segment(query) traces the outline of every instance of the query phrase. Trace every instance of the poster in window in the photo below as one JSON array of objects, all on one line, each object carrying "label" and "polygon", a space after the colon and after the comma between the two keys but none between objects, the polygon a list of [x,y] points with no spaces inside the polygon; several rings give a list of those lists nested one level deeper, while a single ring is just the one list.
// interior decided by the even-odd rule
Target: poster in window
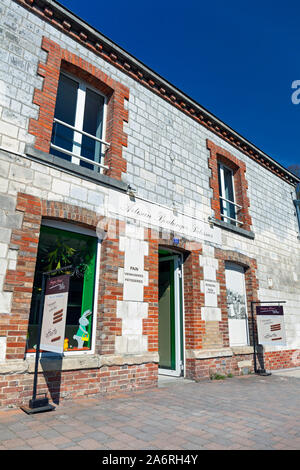
[{"label": "poster in window", "polygon": [[68,299],[70,275],[62,275],[51,278],[49,278],[46,284],[41,336],[40,349],[44,351],[48,351],[62,354],[64,347],[64,340],[66,319]]},{"label": "poster in window", "polygon": [[233,288],[228,288],[226,289],[227,295],[228,317],[228,318],[233,319],[245,319],[247,318],[246,307],[246,303],[245,294],[238,291]]},{"label": "poster in window", "polygon": [[247,315],[247,304],[245,284],[244,268],[238,264],[226,262],[225,276],[226,280],[227,307],[228,317],[229,338],[230,346],[241,346],[249,344],[249,337]]}]

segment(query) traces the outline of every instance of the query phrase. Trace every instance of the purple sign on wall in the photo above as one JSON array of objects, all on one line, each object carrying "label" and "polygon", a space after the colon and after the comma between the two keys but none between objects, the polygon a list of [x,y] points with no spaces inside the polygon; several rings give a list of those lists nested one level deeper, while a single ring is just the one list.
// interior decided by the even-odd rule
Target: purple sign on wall
[{"label": "purple sign on wall", "polygon": [[286,345],[286,340],[284,324],[283,306],[279,306],[273,305],[274,306],[267,305],[269,306],[256,306],[257,319],[257,323],[258,339],[259,344],[264,345]]},{"label": "purple sign on wall", "polygon": [[259,315],[283,315],[283,306],[257,306],[256,309],[256,314]]}]

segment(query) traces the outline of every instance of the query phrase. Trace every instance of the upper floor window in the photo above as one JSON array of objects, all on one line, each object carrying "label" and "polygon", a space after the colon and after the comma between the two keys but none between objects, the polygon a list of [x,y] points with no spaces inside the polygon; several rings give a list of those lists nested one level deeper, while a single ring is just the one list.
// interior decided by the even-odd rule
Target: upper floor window
[{"label": "upper floor window", "polygon": [[60,76],[57,94],[51,142],[51,153],[71,162],[90,169],[98,171],[104,167],[103,162],[104,153],[108,144],[104,141],[105,131],[105,121],[106,99],[103,95],[79,79],[62,72]]},{"label": "upper floor window", "polygon": [[297,216],[298,220],[299,230],[300,232],[300,200],[294,200],[294,202],[296,209]]},{"label": "upper floor window", "polygon": [[227,150],[215,144],[214,142],[207,139],[207,147],[210,153],[208,160],[208,165],[211,170],[210,184],[213,194],[211,201],[211,205],[214,215],[211,220],[216,222],[221,221],[226,223],[227,228],[237,229],[240,228],[239,232],[246,235],[246,231],[249,232],[249,236],[252,238],[251,226],[252,222],[249,211],[250,203],[247,193],[248,184],[246,177],[246,166],[245,162],[241,161]]},{"label": "upper floor window", "polygon": [[94,173],[103,171],[104,176],[121,181],[127,169],[127,162],[123,154],[123,147],[127,146],[127,134],[124,128],[124,122],[128,122],[128,112],[129,89],[124,83],[115,80],[99,68],[66,49],[44,35],[42,41],[42,50],[48,53],[46,63],[40,62],[38,66],[38,74],[43,77],[43,87],[34,89],[33,103],[40,108],[37,119],[31,118],[29,122],[28,133],[35,137],[34,149],[43,152],[45,159],[49,153],[54,155],[51,160],[53,165],[73,173],[96,178],[96,180],[103,180],[102,176]]},{"label": "upper floor window", "polygon": [[298,198],[294,200],[294,203],[296,211],[297,219],[298,219],[299,231],[300,233],[300,184],[299,182],[296,188],[296,198]]},{"label": "upper floor window", "polygon": [[234,174],[233,171],[222,163],[218,163],[218,180],[219,186],[220,208],[221,220],[231,224],[240,226],[242,223],[238,218],[238,216],[241,206],[235,202]]}]

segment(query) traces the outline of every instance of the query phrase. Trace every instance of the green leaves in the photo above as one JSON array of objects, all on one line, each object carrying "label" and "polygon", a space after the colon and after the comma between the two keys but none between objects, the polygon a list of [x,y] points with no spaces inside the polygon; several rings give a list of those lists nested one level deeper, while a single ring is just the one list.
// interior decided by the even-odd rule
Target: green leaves
[{"label": "green leaves", "polygon": [[48,264],[44,267],[44,271],[49,271],[53,270],[58,269],[72,263],[72,258],[76,252],[75,249],[67,245],[66,240],[57,238],[56,241],[56,247],[52,251],[48,253],[47,258]]}]

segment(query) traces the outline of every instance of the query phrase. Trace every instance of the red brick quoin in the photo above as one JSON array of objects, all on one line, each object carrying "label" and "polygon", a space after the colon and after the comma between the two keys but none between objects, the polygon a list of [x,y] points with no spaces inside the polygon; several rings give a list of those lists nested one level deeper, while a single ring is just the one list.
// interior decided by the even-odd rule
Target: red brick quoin
[{"label": "red brick quoin", "polygon": [[221,220],[220,205],[220,199],[218,175],[218,162],[222,163],[228,167],[233,171],[236,203],[242,206],[242,208],[238,215],[238,219],[243,223],[242,228],[246,230],[251,230],[252,221],[249,212],[250,201],[247,195],[247,190],[248,186],[245,174],[246,170],[246,166],[245,163],[238,159],[236,157],[226,150],[207,139],[207,147],[210,151],[210,156],[208,161],[208,165],[211,170],[210,186],[213,190],[213,197],[211,202],[211,206],[214,211],[216,220]]},{"label": "red brick quoin", "polygon": [[[203,269],[199,263],[199,256],[202,252],[202,245],[197,242],[190,242],[184,239],[180,239],[179,243],[176,247],[176,251],[182,254],[184,259],[183,265],[184,275],[184,310],[182,313],[184,317],[185,331],[185,346],[186,350],[202,348],[203,337],[205,333],[205,323],[201,318],[201,307],[204,306],[204,295],[200,289],[200,282],[203,278]],[[144,301],[148,303],[148,318],[143,320],[143,334],[148,336],[148,351],[155,352],[159,350],[158,343],[158,334],[159,316],[158,301],[159,279],[159,249],[174,249],[173,238],[174,234],[170,234],[169,238],[163,237],[161,233],[151,229],[145,229],[145,239],[149,245],[149,254],[145,259],[145,268],[148,272],[149,278],[148,286],[144,288]]]},{"label": "red brick quoin", "polygon": [[123,130],[123,121],[128,122],[128,112],[124,107],[124,100],[129,100],[129,89],[120,83],[112,79],[98,68],[92,65],[78,56],[62,48],[55,42],[43,36],[42,49],[48,52],[47,63],[39,63],[38,72],[40,76],[44,77],[43,90],[35,89],[33,103],[40,107],[38,120],[30,119],[29,126],[29,133],[36,137],[35,144],[36,149],[49,153],[55,107],[60,71],[62,70],[67,71],[83,80],[96,88],[107,97],[107,106],[106,141],[110,143],[110,147],[105,154],[104,164],[110,167],[105,172],[106,175],[120,180],[122,173],[126,173],[126,161],[122,156],[122,147],[127,145],[127,136]]},{"label": "red brick quoin", "polygon": [[[215,249],[215,256],[218,261],[217,279],[220,286],[220,293],[218,297],[218,307],[221,308],[221,321],[218,322],[217,330],[221,338],[222,348],[229,348],[229,342],[228,317],[225,272],[225,265],[226,261],[233,262],[242,266],[245,271],[245,280],[247,300],[248,320],[250,341],[252,345],[251,301],[257,301],[258,283],[256,275],[257,266],[256,260],[239,253],[229,250]],[[208,358],[202,359],[186,359],[186,376],[192,379],[197,380],[208,378],[216,373],[223,374],[231,373],[237,375],[242,373],[238,366],[239,361],[248,360],[252,361],[253,357],[253,353],[242,355],[234,351],[231,357]],[[199,340],[194,334],[194,341],[191,349],[203,349],[203,342],[206,331],[205,323],[200,321],[197,329],[199,336]],[[197,306],[200,313],[202,303],[201,302]],[[253,362],[251,368],[253,372]]]},{"label": "red brick quoin", "polygon": [[[223,347],[229,347],[228,313],[225,272],[226,261],[235,263],[243,267],[245,272],[245,282],[247,302],[248,323],[250,343],[252,344],[252,336],[253,338],[251,315],[251,302],[258,302],[258,287],[259,289],[258,280],[256,275],[257,265],[256,260],[245,255],[229,250],[216,249],[215,252],[216,257],[219,261],[219,268],[217,272],[217,277],[220,287],[220,294],[218,300],[218,304],[222,312],[222,320],[220,323],[220,332],[223,338]],[[254,311],[255,326],[256,324],[256,316]]]}]

